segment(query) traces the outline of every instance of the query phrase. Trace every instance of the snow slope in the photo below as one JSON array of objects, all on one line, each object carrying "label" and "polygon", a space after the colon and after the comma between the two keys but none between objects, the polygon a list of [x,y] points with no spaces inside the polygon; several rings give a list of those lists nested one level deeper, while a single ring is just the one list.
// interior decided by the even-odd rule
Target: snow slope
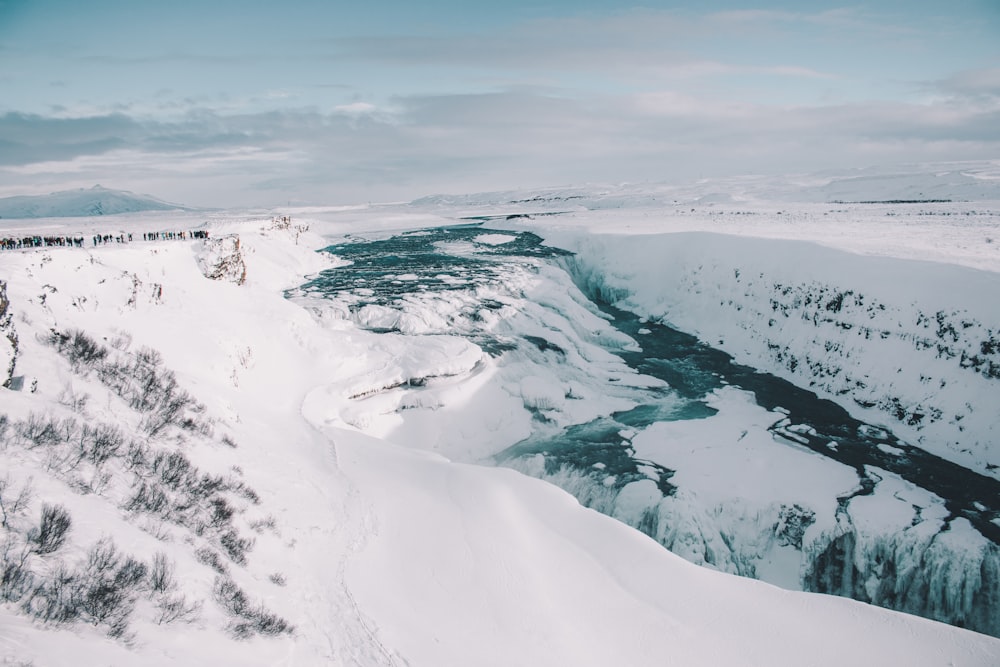
[{"label": "snow slope", "polygon": [[[162,551],[176,565],[181,591],[203,607],[192,622],[159,624],[145,597],[137,601],[128,642],[109,638],[103,625],[30,622],[16,602],[0,604],[0,650],[8,659],[49,665],[78,664],[80,654],[97,663],[188,664],[608,664],[815,664],[874,663],[991,665],[1000,660],[1000,640],[838,598],[796,593],[694,567],[623,524],[584,508],[559,489],[506,470],[458,464],[422,451],[418,438],[408,448],[371,438],[328,417],[322,395],[349,403],[365,376],[370,387],[430,373],[461,378],[477,369],[474,349],[446,336],[424,340],[420,355],[412,355],[412,342],[362,331],[347,320],[316,318],[281,294],[330,263],[312,251],[324,242],[314,234],[244,218],[215,222],[212,235],[238,234],[240,241],[221,254],[198,241],[155,242],[84,249],[57,248],[4,253],[0,264],[20,345],[13,375],[24,378],[23,390],[0,389],[0,409],[12,422],[43,413],[94,423],[112,422],[152,447],[182,452],[201,469],[237,478],[256,492],[260,504],[232,497],[232,526],[255,540],[245,563],[227,562],[224,569],[251,597],[296,626],[293,634],[237,640],[226,629],[231,621],[212,590],[218,572],[196,555],[200,546],[218,544],[188,526],[121,509],[130,478],[116,461],[107,465],[116,474],[105,483],[84,490],[76,476],[6,431],[3,470],[17,485],[32,477],[35,496],[20,522],[31,524],[42,502],[65,503],[75,518],[68,545],[50,554],[29,556],[40,577],[62,562],[73,564],[102,534],[143,561]],[[204,429],[187,430],[180,424],[150,436],[142,416],[117,398],[97,373],[76,367],[49,342],[52,331],[82,330],[116,356],[133,357],[144,345],[157,350],[182,387],[203,406]],[[238,248],[243,283],[208,279],[197,258],[234,259]],[[173,226],[188,230],[197,222],[178,216]]]}]

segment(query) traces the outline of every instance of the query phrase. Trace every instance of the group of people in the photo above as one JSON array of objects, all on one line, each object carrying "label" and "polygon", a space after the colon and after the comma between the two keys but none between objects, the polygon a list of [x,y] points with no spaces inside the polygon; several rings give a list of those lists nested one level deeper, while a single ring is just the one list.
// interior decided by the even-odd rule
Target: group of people
[{"label": "group of people", "polygon": [[207,230],[194,230],[187,232],[183,231],[177,232],[149,232],[143,234],[143,240],[149,241],[152,240],[174,240],[199,239],[206,239],[210,236]]},{"label": "group of people", "polygon": [[107,235],[96,235],[92,238],[94,246],[115,242],[116,243],[132,242],[132,234],[123,232],[117,235],[105,234]]},{"label": "group of people", "polygon": [[5,250],[28,248],[35,248],[56,246],[57,247],[84,247],[84,237],[52,236],[29,236],[20,238],[12,237],[0,238],[0,249]]},{"label": "group of people", "polygon": [[[82,236],[40,236],[34,235],[23,237],[0,237],[0,250],[9,250],[52,247],[71,247],[84,248],[86,239]],[[205,230],[174,232],[143,232],[143,241],[172,240],[201,239],[209,239],[209,232]],[[128,243],[133,241],[133,233],[122,232],[115,234],[96,234],[91,238],[93,247],[114,243]]]}]

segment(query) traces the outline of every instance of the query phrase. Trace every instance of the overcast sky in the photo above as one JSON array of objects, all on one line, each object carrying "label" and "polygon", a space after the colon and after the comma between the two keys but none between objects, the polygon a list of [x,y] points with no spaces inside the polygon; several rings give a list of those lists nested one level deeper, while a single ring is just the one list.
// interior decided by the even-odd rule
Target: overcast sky
[{"label": "overcast sky", "polygon": [[146,193],[189,205],[229,206],[399,201],[427,194],[572,184],[683,180],[748,173],[785,173],[912,162],[1000,158],[1000,0],[882,0],[858,4],[774,0],[622,3],[596,0],[410,1],[232,0],[0,0],[0,196],[101,185]]}]

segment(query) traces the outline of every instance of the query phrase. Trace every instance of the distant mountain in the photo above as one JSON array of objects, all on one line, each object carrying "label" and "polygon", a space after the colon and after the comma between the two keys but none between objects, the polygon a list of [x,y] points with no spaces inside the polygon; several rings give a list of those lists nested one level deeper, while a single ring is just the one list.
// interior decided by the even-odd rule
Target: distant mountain
[{"label": "distant mountain", "polygon": [[6,219],[13,218],[82,217],[110,215],[143,211],[168,210],[186,210],[184,207],[157,199],[147,195],[138,195],[128,191],[109,189],[98,185],[88,189],[71,190],[36,196],[17,196],[0,199],[0,218]]},{"label": "distant mountain", "polygon": [[961,202],[1000,201],[1000,160],[973,161],[830,170],[816,173],[789,175],[753,175],[707,178],[689,182],[601,184],[463,194],[438,194],[414,200],[411,205],[433,208],[463,208],[471,215],[478,207],[506,207],[512,212],[532,212],[640,208],[644,207],[737,205],[746,201],[801,203],[897,203],[947,201]]},{"label": "distant mountain", "polygon": [[1000,165],[995,161],[983,162],[949,163],[890,168],[871,168],[831,173],[828,181],[804,187],[785,198],[795,201],[854,202],[866,203],[877,202],[912,202],[941,200],[960,201],[1000,200]]}]

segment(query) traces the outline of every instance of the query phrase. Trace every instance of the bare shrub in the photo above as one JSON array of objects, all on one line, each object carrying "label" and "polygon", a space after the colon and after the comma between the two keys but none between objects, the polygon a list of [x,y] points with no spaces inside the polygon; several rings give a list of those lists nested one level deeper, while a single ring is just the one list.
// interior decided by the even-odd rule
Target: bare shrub
[{"label": "bare shrub", "polygon": [[128,554],[122,554],[110,539],[104,538],[96,543],[88,550],[86,558],[73,569],[60,561],[46,576],[29,575],[29,586],[22,606],[25,611],[41,621],[60,624],[82,620],[92,624],[106,626],[108,635],[115,638],[127,638],[128,624],[141,590],[150,590],[149,579],[150,567]]},{"label": "bare shrub", "polygon": [[37,582],[24,604],[24,609],[39,620],[55,623],[67,623],[77,620],[81,614],[81,600],[83,593],[83,586],[79,572],[72,570],[61,561],[49,576]]},{"label": "bare shrub", "polygon": [[184,595],[176,592],[177,584],[174,573],[174,564],[169,561],[164,553],[160,552],[154,556],[149,572],[148,581],[151,591],[155,594],[154,607],[158,610],[157,624],[167,624],[178,621],[185,622],[192,622],[197,619],[202,606],[201,602],[189,603]]},{"label": "bare shrub", "polygon": [[172,532],[165,523],[165,522],[154,517],[144,519],[139,525],[141,529],[162,542],[172,542],[174,536]]},{"label": "bare shrub", "polygon": [[188,602],[185,596],[180,594],[162,596],[153,603],[159,613],[156,622],[160,624],[168,624],[176,622],[192,623],[199,617],[203,605],[200,600],[192,603]]},{"label": "bare shrub", "polygon": [[276,520],[273,515],[269,515],[266,517],[250,521],[249,525],[251,529],[258,533],[262,533],[265,530],[270,530],[276,534],[278,533]]},{"label": "bare shrub", "polygon": [[25,420],[16,422],[14,428],[16,435],[27,449],[33,449],[39,447],[48,447],[58,445],[66,441],[64,435],[66,428],[62,421],[50,415],[39,415],[31,412]]},{"label": "bare shrub", "polygon": [[234,480],[230,485],[233,490],[250,502],[255,505],[259,505],[261,501],[259,495],[256,491],[239,480]]},{"label": "bare shrub", "polygon": [[199,426],[196,420],[185,417],[186,408],[193,407],[196,403],[189,393],[179,388],[173,373],[168,371],[162,379],[165,384],[160,387],[158,392],[150,396],[144,397],[143,401],[152,403],[147,410],[149,414],[142,422],[141,427],[151,436],[156,435],[166,427],[176,424],[189,431],[197,431]]},{"label": "bare shrub", "polygon": [[228,503],[224,497],[216,496],[209,499],[209,505],[211,513],[209,524],[212,528],[221,529],[229,524],[236,510]]},{"label": "bare shrub", "polygon": [[281,572],[276,572],[269,575],[269,580],[276,585],[282,587],[286,586],[287,582],[286,578]]},{"label": "bare shrub", "polygon": [[94,367],[108,356],[108,350],[80,330],[69,330],[64,334],[53,330],[49,336],[48,341],[68,360],[75,370]]},{"label": "bare shrub", "polygon": [[196,484],[190,490],[191,495],[201,498],[209,498],[214,494],[229,490],[230,486],[224,478],[220,476],[213,476],[206,473],[201,475]]},{"label": "bare shrub", "polygon": [[206,546],[200,548],[195,551],[195,555],[199,562],[210,567],[221,575],[228,575],[228,568],[218,552]]},{"label": "bare shrub", "polygon": [[61,505],[52,505],[43,503],[40,525],[36,528],[31,529],[28,534],[28,540],[34,543],[33,551],[40,555],[50,554],[58,550],[65,542],[72,525],[72,520],[67,509]]},{"label": "bare shrub", "polygon": [[119,362],[117,357],[108,359],[96,367],[97,377],[103,384],[114,392],[114,393],[128,402],[127,395],[132,381],[130,364]]},{"label": "bare shrub", "polygon": [[228,628],[235,638],[245,639],[255,635],[275,636],[281,634],[292,634],[295,628],[284,619],[266,609],[262,602],[252,606],[244,591],[229,577],[219,576],[215,579],[213,590],[215,600],[232,618]]},{"label": "bare shrub", "polygon": [[152,462],[151,469],[163,485],[172,490],[178,490],[183,486],[189,488],[195,486],[197,481],[195,468],[181,452],[173,452],[167,453],[161,452],[156,454]]},{"label": "bare shrub", "polygon": [[282,634],[294,634],[294,627],[288,621],[273,613],[268,611],[262,605],[254,611],[253,617],[246,624],[250,629],[258,634],[268,636],[274,636]]},{"label": "bare shrub", "polygon": [[132,471],[144,471],[149,465],[150,451],[148,445],[130,440],[123,458],[126,468]]},{"label": "bare shrub", "polygon": [[150,567],[148,576],[150,588],[153,592],[162,593],[168,592],[172,590],[176,587],[176,583],[174,575],[174,565],[167,560],[167,556],[162,552],[158,552],[154,557]]},{"label": "bare shrub", "polygon": [[19,601],[33,585],[33,574],[27,566],[27,560],[31,550],[25,545],[18,545],[14,539],[7,537],[0,552],[0,600],[15,602]]},{"label": "bare shrub", "polygon": [[98,469],[113,458],[117,458],[126,446],[126,437],[120,428],[111,424],[99,424],[95,426],[84,425],[82,432],[78,441],[81,458],[94,466]]},{"label": "bare shrub", "polygon": [[5,474],[0,480],[0,525],[5,528],[11,528],[11,523],[18,520],[26,511],[33,494],[31,479],[24,483],[16,493],[9,475]]},{"label": "bare shrub", "polygon": [[132,408],[145,414],[140,427],[150,435],[155,435],[172,425],[194,432],[202,432],[211,429],[194,417],[204,411],[204,407],[180,387],[173,372],[163,367],[161,353],[146,346],[130,355],[127,350],[131,341],[116,342],[114,346],[119,352],[113,353],[79,330],[70,330],[65,333],[53,331],[47,339],[70,363],[76,372],[86,372],[93,369],[102,383],[120,397]]},{"label": "bare shrub", "polygon": [[122,505],[124,509],[131,512],[140,512],[167,517],[170,512],[170,501],[164,492],[155,484],[140,479],[134,494]]},{"label": "bare shrub", "polygon": [[122,555],[110,540],[102,539],[90,549],[81,577],[81,593],[80,602],[82,615],[94,625],[107,624],[109,636],[122,637],[126,632],[129,618],[134,608],[138,590],[146,580],[148,569],[145,564],[128,555]]},{"label": "bare shrub", "polygon": [[246,555],[256,542],[253,538],[243,538],[237,533],[235,529],[231,528],[221,535],[219,540],[222,547],[231,560],[239,565],[245,565],[247,561]]},{"label": "bare shrub", "polygon": [[[225,555],[238,565],[246,565],[248,553],[255,543],[253,538],[242,537],[232,524],[238,509],[224,493],[235,492],[246,498],[259,502],[258,494],[238,480],[200,472],[183,453],[162,451],[146,457],[136,456],[134,471],[136,475],[132,496],[122,506],[128,511],[148,513],[184,526],[195,534],[213,539]],[[208,564],[218,570],[218,566],[210,560],[203,560]]]},{"label": "bare shrub", "polygon": [[248,613],[250,608],[250,604],[245,592],[238,586],[232,578],[223,576],[217,576],[214,583],[213,593],[216,600],[227,613],[232,616],[242,616]]}]

